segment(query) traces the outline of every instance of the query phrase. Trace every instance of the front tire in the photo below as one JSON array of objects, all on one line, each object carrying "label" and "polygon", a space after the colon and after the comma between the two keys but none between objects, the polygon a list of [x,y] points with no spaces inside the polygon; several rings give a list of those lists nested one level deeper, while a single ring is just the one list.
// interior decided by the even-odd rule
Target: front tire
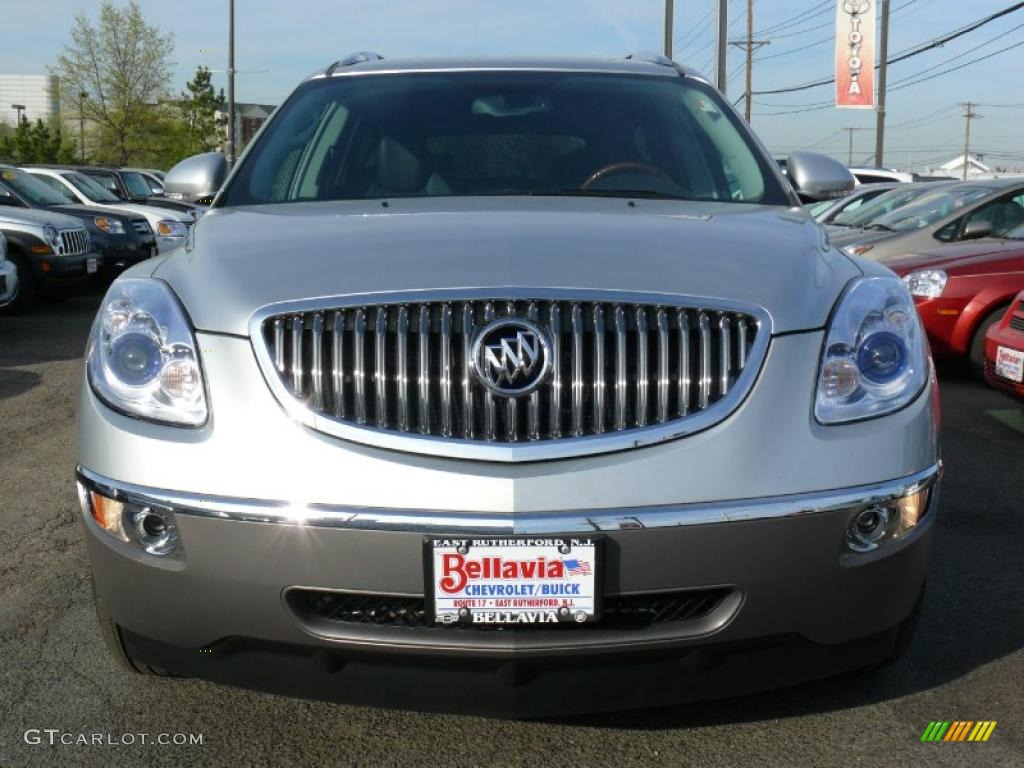
[{"label": "front tire", "polygon": [[159,668],[136,661],[129,656],[125,648],[122,640],[119,626],[114,622],[107,609],[105,604],[96,592],[93,585],[93,595],[96,614],[104,644],[117,666],[123,671],[150,677],[175,677],[169,673]]},{"label": "front tire", "polygon": [[36,299],[36,287],[35,282],[27,263],[20,254],[8,253],[8,260],[16,266],[18,279],[18,286],[16,294],[10,303],[0,309],[0,315],[8,316],[18,314],[26,310],[34,304]]},{"label": "front tire", "polygon": [[979,378],[984,378],[984,365],[985,361],[984,350],[986,333],[990,327],[998,323],[1009,309],[1009,305],[1005,305],[992,311],[983,318],[973,336],[969,350],[969,362],[972,372]]}]

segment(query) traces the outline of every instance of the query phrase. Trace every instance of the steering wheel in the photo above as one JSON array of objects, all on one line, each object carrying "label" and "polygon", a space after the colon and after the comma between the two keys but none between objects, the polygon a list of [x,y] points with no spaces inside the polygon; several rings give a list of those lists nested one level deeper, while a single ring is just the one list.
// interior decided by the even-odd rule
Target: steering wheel
[{"label": "steering wheel", "polygon": [[587,190],[594,184],[609,176],[627,172],[633,172],[668,178],[668,174],[663,170],[651,164],[636,162],[626,161],[613,163],[605,166],[592,173],[581,186],[581,190]]}]

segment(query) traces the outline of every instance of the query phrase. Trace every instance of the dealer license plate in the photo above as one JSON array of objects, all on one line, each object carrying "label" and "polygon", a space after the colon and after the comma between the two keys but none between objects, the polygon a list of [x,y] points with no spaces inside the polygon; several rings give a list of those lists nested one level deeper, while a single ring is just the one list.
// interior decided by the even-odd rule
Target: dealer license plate
[{"label": "dealer license plate", "polygon": [[97,259],[93,257],[89,257],[91,258],[87,258],[86,264],[86,268],[87,274],[91,274],[96,272],[98,264]]},{"label": "dealer license plate", "polygon": [[510,625],[543,624],[584,624],[599,619],[598,571],[600,542],[592,539],[557,538],[428,539],[426,543],[426,567],[428,582],[428,598],[432,600],[434,622],[441,625],[470,624]]},{"label": "dealer license plate", "polygon": [[1019,383],[1024,382],[1024,352],[999,346],[997,352],[995,363],[995,371],[998,376]]}]

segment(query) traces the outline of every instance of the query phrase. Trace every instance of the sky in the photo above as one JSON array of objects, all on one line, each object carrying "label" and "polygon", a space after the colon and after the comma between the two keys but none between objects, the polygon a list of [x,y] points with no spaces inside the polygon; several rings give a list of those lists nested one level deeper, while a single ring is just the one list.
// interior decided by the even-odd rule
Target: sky
[{"label": "sky", "polygon": [[[278,104],[306,74],[356,50],[374,50],[387,57],[467,55],[575,55],[608,57],[662,49],[664,0],[236,0],[236,98],[241,101]],[[972,122],[972,148],[991,166],[1024,168],[1024,8],[940,48],[890,66],[885,165],[925,169],[962,153],[965,123],[960,102],[975,101],[981,118]],[[755,39],[769,39],[753,62],[754,91],[783,88],[833,75],[834,10],[822,0],[753,0]],[[873,160],[875,111],[820,108],[835,97],[831,86],[783,94],[754,96],[753,128],[773,152],[780,155],[804,147],[848,160],[850,128],[854,128],[854,164]],[[4,45],[0,47],[0,74],[43,74],[59,53],[77,11],[96,19],[101,0],[5,0],[2,18]],[[174,35],[174,91],[181,90],[198,65],[213,68],[215,86],[224,86],[227,55],[228,0],[140,0],[147,21]],[[1009,0],[891,0],[890,53],[901,52],[1013,4]],[[713,77],[714,12],[719,0],[675,0],[674,58]],[[728,98],[738,100],[743,92],[743,53],[730,49]],[[931,80],[896,89],[901,80],[938,73],[1019,42],[1023,45]],[[747,0],[729,0],[730,40],[745,35]]]}]

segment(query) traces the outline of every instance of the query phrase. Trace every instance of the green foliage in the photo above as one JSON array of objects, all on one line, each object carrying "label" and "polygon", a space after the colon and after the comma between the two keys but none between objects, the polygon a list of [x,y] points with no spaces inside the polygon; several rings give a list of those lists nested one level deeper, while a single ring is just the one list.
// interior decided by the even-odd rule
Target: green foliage
[{"label": "green foliage", "polygon": [[0,161],[17,164],[30,163],[73,163],[77,157],[72,140],[65,136],[59,121],[52,121],[48,123],[38,120],[33,124],[23,117],[16,129],[8,129],[4,134],[0,134]]},{"label": "green foliage", "polygon": [[89,160],[116,165],[164,165],[168,159],[166,154],[180,145],[178,124],[161,106],[169,94],[173,37],[146,23],[139,4],[133,1],[122,7],[106,0],[101,4],[98,22],[94,24],[82,11],[76,14],[71,36],[52,71],[60,78],[62,90],[88,122],[91,148]]},{"label": "green foliage", "polygon": [[187,126],[187,155],[209,152],[218,149],[222,142],[227,119],[218,115],[218,110],[225,111],[225,100],[223,92],[216,94],[212,85],[210,71],[207,67],[199,66],[193,79],[186,84],[186,91],[182,93],[179,105]]}]

